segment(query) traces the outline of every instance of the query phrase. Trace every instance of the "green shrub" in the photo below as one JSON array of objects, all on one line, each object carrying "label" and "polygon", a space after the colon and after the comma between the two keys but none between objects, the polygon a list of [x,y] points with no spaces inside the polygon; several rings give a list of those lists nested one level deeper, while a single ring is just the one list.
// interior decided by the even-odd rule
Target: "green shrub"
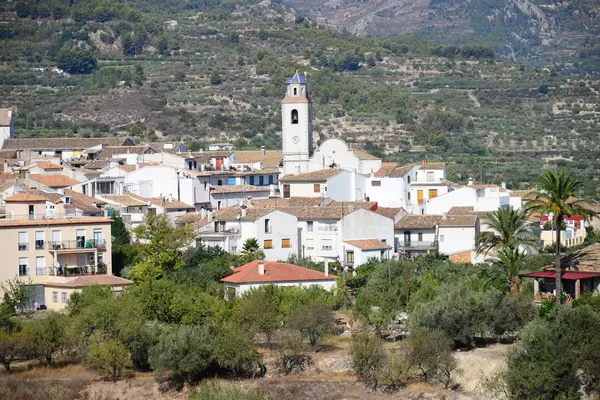
[{"label": "green shrub", "polygon": [[86,365],[91,368],[101,372],[114,382],[122,375],[123,371],[132,366],[129,354],[121,342],[114,340],[110,340],[97,343],[92,343],[88,348],[85,360]]},{"label": "green shrub", "polygon": [[371,333],[366,332],[363,332],[353,335],[350,353],[352,360],[353,367],[358,377],[368,386],[373,388],[377,388],[386,358],[382,345],[381,339]]},{"label": "green shrub", "polygon": [[193,390],[189,397],[190,400],[262,400],[266,397],[257,389],[247,389],[235,386],[222,384],[212,381],[204,382]]}]

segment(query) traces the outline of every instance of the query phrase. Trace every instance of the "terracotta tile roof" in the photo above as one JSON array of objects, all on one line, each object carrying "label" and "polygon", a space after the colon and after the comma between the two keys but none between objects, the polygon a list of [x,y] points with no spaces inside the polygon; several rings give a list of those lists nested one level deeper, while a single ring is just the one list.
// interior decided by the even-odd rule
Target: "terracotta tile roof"
[{"label": "terracotta tile roof", "polygon": [[107,137],[105,138],[40,138],[10,139],[5,139],[2,149],[5,150],[9,149],[22,150],[26,149],[31,150],[72,150],[70,149],[83,150],[100,145],[111,146],[119,146],[127,139],[115,137]]},{"label": "terracotta tile roof", "polygon": [[125,286],[134,285],[133,281],[111,275],[92,275],[90,276],[83,276],[71,279],[64,282],[59,282],[49,281],[44,283],[44,286],[50,287],[69,288],[80,288],[97,285],[102,286]]},{"label": "terracotta tile roof", "polygon": [[111,223],[112,219],[108,218],[98,217],[74,217],[72,218],[53,219],[35,220],[6,220],[0,219],[0,227],[15,226],[39,226],[62,225],[81,225],[100,224]]},{"label": "terracotta tile roof", "polygon": [[199,163],[208,164],[212,158],[221,159],[231,156],[234,152],[230,150],[219,150],[217,151],[212,151],[192,152],[188,153],[187,156],[195,159]]},{"label": "terracotta tile roof", "polygon": [[478,216],[476,215],[458,215],[448,216],[448,215],[444,218],[443,216],[439,224],[440,226],[447,227],[473,227],[477,224]]},{"label": "terracotta tile roof", "polygon": [[532,200],[534,197],[536,192],[533,190],[514,190],[509,192],[509,196],[512,197],[520,197],[524,200]]},{"label": "terracotta tile roof", "polygon": [[474,213],[474,207],[472,206],[452,206],[447,213],[447,215],[469,215]]},{"label": "terracotta tile roof", "polygon": [[16,150],[0,150],[0,159],[3,163],[5,159],[6,160],[15,159],[17,158],[16,153],[17,153]]},{"label": "terracotta tile roof", "polygon": [[[287,263],[256,260],[234,269],[234,273],[220,280],[227,283],[267,283],[284,282],[307,281],[334,281],[339,277],[332,275],[326,276],[324,273],[306,268]],[[264,275],[260,275],[258,271],[258,265],[262,263],[265,265]]]},{"label": "terracotta tile roof", "polygon": [[9,126],[12,118],[12,109],[0,108],[0,126]]},{"label": "terracotta tile roof", "polygon": [[143,206],[147,206],[147,201],[145,201],[132,197],[127,194],[123,195],[102,195],[103,198],[112,202],[118,203],[124,206],[130,207]]},{"label": "terracotta tile roof", "polygon": [[362,150],[356,149],[352,149],[353,154],[358,158],[362,160],[380,160],[380,158],[370,154]]},{"label": "terracotta tile roof", "polygon": [[340,220],[345,216],[361,209],[366,209],[370,211],[370,207],[372,203],[363,202],[363,203],[348,204],[344,202],[344,206],[338,205],[333,205],[317,207],[303,206],[305,207],[293,207],[279,208],[280,211],[283,211],[296,216],[300,220]]},{"label": "terracotta tile roof", "polygon": [[180,147],[181,149],[182,143],[180,142],[151,142],[146,145],[151,147],[154,149],[158,152],[162,152],[174,154],[179,152]]},{"label": "terracotta tile roof", "polygon": [[425,170],[438,170],[445,169],[446,167],[446,163],[442,162],[427,162],[425,165],[425,162],[422,166],[422,169]]},{"label": "terracotta tile roof", "polygon": [[246,215],[242,217],[242,210],[237,206],[227,208],[218,210],[213,212],[213,221],[237,221],[239,216],[239,220],[244,221],[254,221],[277,210],[262,208],[254,208],[254,207],[246,209]]},{"label": "terracotta tile roof", "polygon": [[45,161],[36,161],[35,164],[40,168],[46,170],[62,170],[63,168],[62,166],[51,162]]},{"label": "terracotta tile roof", "polygon": [[[127,173],[129,173],[138,169],[138,166],[134,165],[120,165],[118,168]],[[139,165],[139,169],[146,167],[153,166],[160,166],[160,163],[153,162],[149,162],[147,163],[140,163]]]},{"label": "terracotta tile roof", "polygon": [[43,196],[30,192],[25,192],[21,193],[17,193],[5,199],[5,202],[46,202],[47,198]]},{"label": "terracotta tile roof", "polygon": [[507,192],[507,190],[502,187],[495,184],[475,184],[471,185],[466,185],[462,187],[472,188],[477,190],[492,189],[496,189],[500,192]]},{"label": "terracotta tile roof", "polygon": [[86,168],[91,169],[95,169],[97,170],[102,169],[110,165],[110,162],[107,160],[94,160],[90,162],[88,162],[85,166]]},{"label": "terracotta tile roof", "polygon": [[75,180],[63,175],[51,175],[31,174],[31,179],[36,182],[42,183],[46,186],[53,188],[64,188],[79,184],[82,182]]},{"label": "terracotta tile roof", "polygon": [[211,186],[210,191],[211,194],[217,194],[238,193],[242,193],[265,192],[269,192],[270,188],[266,186],[242,185],[228,185],[224,186]]},{"label": "terracotta tile roof", "polygon": [[167,210],[186,209],[194,209],[195,207],[176,199],[172,199],[172,202],[164,198],[148,198],[147,200],[151,202],[155,206],[161,207]]},{"label": "terracotta tile roof", "polygon": [[[595,243],[582,249],[569,254],[565,254],[563,257],[563,263],[568,271],[595,272],[600,272],[600,243]],[[553,270],[554,266],[546,266],[545,269]]]},{"label": "terracotta tile roof", "polygon": [[263,168],[278,168],[282,162],[283,158],[283,152],[279,150],[264,150],[264,154],[262,150],[249,150],[244,151],[234,151],[234,159],[235,163],[240,164],[248,164],[252,163],[261,162]]},{"label": "terracotta tile roof", "polygon": [[[136,154],[140,155],[146,153],[147,149],[152,149],[147,146],[107,146],[100,152],[97,159],[102,160],[109,160],[119,155],[124,154]],[[153,149],[149,151],[153,153],[157,151],[153,150]]]},{"label": "terracotta tile roof", "polygon": [[41,190],[30,190],[30,193],[43,197],[48,201],[56,203],[62,202],[62,199],[67,195],[70,199],[71,203],[65,205],[65,209],[78,209],[85,215],[104,215],[104,211],[98,208],[97,205],[102,205],[106,203],[104,201],[69,189],[65,189],[63,194],[56,192],[48,192]]},{"label": "terracotta tile roof", "polygon": [[327,180],[344,171],[341,169],[325,169],[321,170],[293,175],[289,175],[285,176],[280,179],[281,182],[306,182],[310,183],[314,182],[321,183],[327,182]]},{"label": "terracotta tile roof", "polygon": [[390,207],[377,207],[376,211],[375,209],[374,211],[379,214],[393,219],[399,214],[397,213],[405,212],[403,213],[407,212],[401,207],[394,208]]},{"label": "terracotta tile roof", "polygon": [[377,239],[365,239],[361,240],[345,240],[344,242],[350,245],[358,248],[362,250],[383,250],[390,249],[391,246]]},{"label": "terracotta tile roof", "polygon": [[427,214],[423,215],[415,214],[407,214],[396,223],[395,228],[398,229],[434,229],[440,222],[443,216],[439,215],[433,215]]},{"label": "terracotta tile roof", "polygon": [[271,208],[292,207],[303,207],[307,206],[311,207],[320,206],[324,206],[329,204],[333,201],[329,198],[311,197],[292,197],[288,198],[274,198],[254,200],[252,201],[253,207]]},{"label": "terracotta tile roof", "polygon": [[374,173],[374,177],[403,177],[407,175],[410,171],[416,164],[401,165],[400,163],[392,162],[385,162],[379,170]]}]

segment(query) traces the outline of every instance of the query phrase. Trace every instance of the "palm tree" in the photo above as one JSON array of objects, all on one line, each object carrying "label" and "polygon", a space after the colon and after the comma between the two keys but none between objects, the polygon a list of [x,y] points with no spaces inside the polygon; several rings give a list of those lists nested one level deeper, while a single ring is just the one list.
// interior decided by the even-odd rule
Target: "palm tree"
[{"label": "palm tree", "polygon": [[530,224],[528,220],[529,214],[522,210],[516,210],[511,207],[499,209],[487,215],[482,221],[488,226],[488,231],[482,232],[477,235],[477,254],[483,254],[487,255],[491,250],[495,250],[499,263],[505,268],[509,288],[512,295],[516,295],[518,291],[518,282],[517,277],[526,255],[529,250],[538,246],[537,238],[530,228]]},{"label": "palm tree", "polygon": [[538,184],[538,191],[532,200],[528,201],[526,206],[528,210],[539,213],[541,217],[549,215],[552,219],[552,223],[555,230],[556,236],[555,246],[556,250],[555,273],[556,285],[556,295],[555,299],[557,307],[561,305],[562,287],[562,275],[564,271],[561,261],[561,236],[562,224],[565,217],[579,215],[586,217],[596,215],[596,212],[592,209],[591,204],[580,198],[576,197],[585,183],[572,173],[564,170],[553,170],[543,172],[540,177]]},{"label": "palm tree", "polygon": [[255,260],[264,258],[264,252],[260,248],[258,240],[255,238],[248,238],[244,243],[241,253],[241,257],[242,261],[247,263]]}]

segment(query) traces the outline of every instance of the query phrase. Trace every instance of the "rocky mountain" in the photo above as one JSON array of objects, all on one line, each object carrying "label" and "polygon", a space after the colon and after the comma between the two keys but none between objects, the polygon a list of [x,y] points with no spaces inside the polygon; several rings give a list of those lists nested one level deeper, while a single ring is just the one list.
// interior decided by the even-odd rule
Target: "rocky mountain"
[{"label": "rocky mountain", "polygon": [[327,26],[360,35],[389,36],[414,33],[441,43],[452,44],[476,44],[493,45],[506,58],[513,61],[543,64],[559,62],[584,68],[594,67],[586,60],[594,51],[598,54],[600,30],[600,2],[593,0],[562,1],[558,0],[329,0],[324,2],[319,0],[282,0],[287,4]]}]

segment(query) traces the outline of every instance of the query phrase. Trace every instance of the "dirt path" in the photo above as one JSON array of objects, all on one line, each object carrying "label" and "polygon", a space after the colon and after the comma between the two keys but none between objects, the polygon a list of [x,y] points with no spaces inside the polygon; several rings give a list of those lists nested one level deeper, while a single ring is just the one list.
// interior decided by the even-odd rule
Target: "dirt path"
[{"label": "dirt path", "polygon": [[506,366],[506,360],[507,352],[511,345],[501,344],[496,344],[481,348],[477,348],[473,350],[462,352],[456,352],[455,354],[463,373],[457,379],[463,390],[468,393],[474,395],[478,387],[480,379],[482,375],[489,375],[500,368]]}]

